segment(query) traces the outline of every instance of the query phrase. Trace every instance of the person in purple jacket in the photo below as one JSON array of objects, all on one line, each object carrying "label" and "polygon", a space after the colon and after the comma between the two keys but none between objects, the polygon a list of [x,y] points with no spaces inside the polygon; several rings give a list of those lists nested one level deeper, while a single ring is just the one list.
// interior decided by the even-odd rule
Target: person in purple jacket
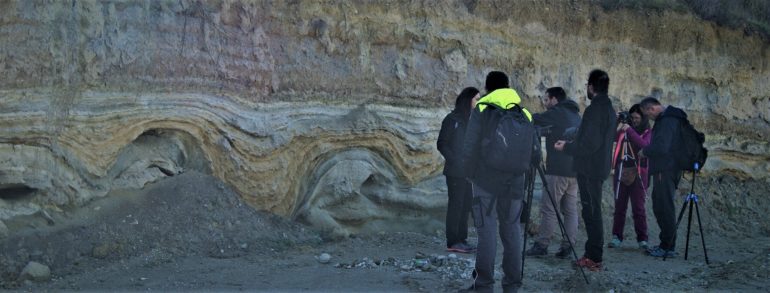
[{"label": "person in purple jacket", "polygon": [[[615,200],[614,218],[612,232],[612,239],[608,244],[609,249],[619,247],[624,239],[623,233],[629,200],[631,203],[634,227],[639,248],[648,250],[648,234],[645,207],[646,191],[648,187],[647,159],[638,157],[638,152],[649,144],[652,136],[648,119],[643,115],[640,104],[634,104],[629,111],[631,125],[625,123],[618,125],[618,144],[615,155],[613,187],[616,195]],[[624,138],[627,139],[626,160],[623,159],[622,145]]]}]

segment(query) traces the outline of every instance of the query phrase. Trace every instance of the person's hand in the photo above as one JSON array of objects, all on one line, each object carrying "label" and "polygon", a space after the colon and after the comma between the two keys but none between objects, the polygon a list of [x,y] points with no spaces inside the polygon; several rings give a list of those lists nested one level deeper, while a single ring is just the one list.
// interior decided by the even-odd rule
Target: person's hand
[{"label": "person's hand", "polygon": [[625,124],[623,124],[620,126],[622,131],[627,131],[627,129],[631,127],[629,124],[623,123]]},{"label": "person's hand", "polygon": [[643,152],[643,150],[640,150],[638,154],[639,158],[644,158],[646,157]]},{"label": "person's hand", "polygon": [[558,140],[554,145],[554,149],[558,151],[563,151],[564,149],[565,141],[561,140]]}]

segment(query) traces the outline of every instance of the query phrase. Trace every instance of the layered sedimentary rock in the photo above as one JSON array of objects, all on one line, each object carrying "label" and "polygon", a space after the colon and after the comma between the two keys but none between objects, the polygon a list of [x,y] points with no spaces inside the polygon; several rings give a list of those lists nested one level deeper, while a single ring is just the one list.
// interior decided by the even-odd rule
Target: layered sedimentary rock
[{"label": "layered sedimentary rock", "polygon": [[192,169],[208,172],[232,185],[245,200],[256,208],[311,222],[341,234],[398,227],[397,223],[426,223],[419,228],[431,229],[445,202],[440,156],[434,147],[439,125],[457,93],[465,86],[482,87],[485,73],[493,69],[508,72],[529,109],[540,110],[537,98],[547,87],[562,86],[584,106],[583,83],[589,70],[599,67],[609,71],[612,81],[610,92],[618,108],[626,108],[647,94],[687,110],[694,124],[705,132],[711,157],[704,172],[727,174],[750,180],[767,180],[770,169],[770,63],[769,40],[740,31],[719,27],[686,13],[619,10],[610,13],[585,1],[409,1],[376,3],[359,1],[0,1],[0,207],[0,219],[79,204],[117,189],[141,188],[147,183]]}]

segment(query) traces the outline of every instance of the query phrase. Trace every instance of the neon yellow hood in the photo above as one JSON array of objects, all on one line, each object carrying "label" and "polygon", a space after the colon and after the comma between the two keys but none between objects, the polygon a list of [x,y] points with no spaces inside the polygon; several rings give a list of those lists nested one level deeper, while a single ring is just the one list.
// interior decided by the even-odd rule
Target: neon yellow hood
[{"label": "neon yellow hood", "polygon": [[[497,105],[501,108],[508,109],[512,108],[515,104],[520,106],[521,99],[518,94],[514,89],[508,88],[502,88],[494,91],[481,98],[478,102],[480,103],[488,103]],[[532,121],[532,117],[529,111],[522,107],[523,111],[530,121]],[[483,104],[479,104],[478,107],[480,112],[483,112],[487,106]]]}]

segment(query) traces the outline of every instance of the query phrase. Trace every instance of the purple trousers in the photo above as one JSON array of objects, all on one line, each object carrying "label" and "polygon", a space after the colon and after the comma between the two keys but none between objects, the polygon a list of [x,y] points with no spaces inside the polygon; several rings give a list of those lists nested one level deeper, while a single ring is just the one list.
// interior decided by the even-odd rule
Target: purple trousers
[{"label": "purple trousers", "polygon": [[[612,232],[618,239],[623,240],[623,233],[629,201],[631,202],[632,212],[637,241],[648,241],[648,233],[645,206],[645,193],[638,177],[631,186],[627,186],[621,183],[615,201],[614,218]],[[617,181],[614,181],[615,186],[617,189]]]}]

